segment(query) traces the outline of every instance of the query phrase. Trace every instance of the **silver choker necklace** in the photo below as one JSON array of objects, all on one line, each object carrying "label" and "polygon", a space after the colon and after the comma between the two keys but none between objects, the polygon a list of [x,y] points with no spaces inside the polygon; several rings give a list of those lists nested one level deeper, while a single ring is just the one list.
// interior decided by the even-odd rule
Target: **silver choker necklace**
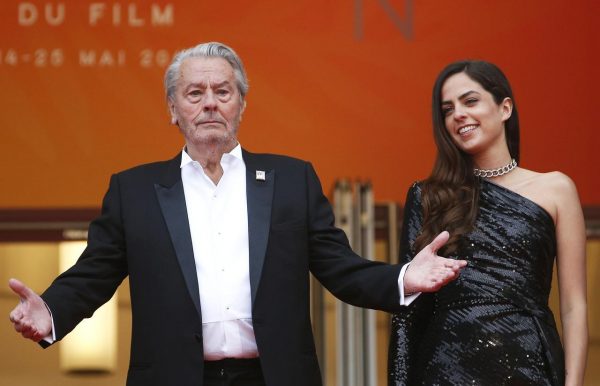
[{"label": "silver choker necklace", "polygon": [[502,167],[495,169],[480,169],[474,168],[473,171],[475,176],[480,177],[489,178],[498,177],[506,174],[513,170],[517,167],[517,163],[515,159],[511,159],[511,161],[506,165]]}]

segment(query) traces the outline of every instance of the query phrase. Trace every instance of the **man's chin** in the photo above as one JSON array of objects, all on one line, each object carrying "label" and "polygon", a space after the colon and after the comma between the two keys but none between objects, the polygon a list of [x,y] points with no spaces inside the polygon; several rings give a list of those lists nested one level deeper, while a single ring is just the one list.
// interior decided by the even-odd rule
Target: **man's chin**
[{"label": "man's chin", "polygon": [[219,132],[205,132],[200,135],[193,136],[192,141],[193,144],[206,146],[209,145],[226,145],[231,143],[235,143],[237,142],[235,138],[227,133]]}]

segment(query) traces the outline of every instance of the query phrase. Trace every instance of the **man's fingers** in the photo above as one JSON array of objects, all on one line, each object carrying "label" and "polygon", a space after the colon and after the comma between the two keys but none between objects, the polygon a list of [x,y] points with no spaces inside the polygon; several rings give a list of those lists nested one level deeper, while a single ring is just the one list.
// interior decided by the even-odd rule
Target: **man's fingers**
[{"label": "man's fingers", "polygon": [[453,270],[454,272],[458,272],[458,271],[467,265],[467,261],[463,260],[457,260],[442,258],[446,261],[444,263],[444,267]]},{"label": "man's fingers", "polygon": [[39,335],[36,328],[30,328],[27,331],[23,332],[22,331],[22,336],[28,339],[34,339],[35,337],[35,336]]},{"label": "man's fingers", "polygon": [[33,329],[29,329],[26,331],[21,332],[21,334],[24,338],[29,339],[30,339],[35,335],[35,331]]},{"label": "man's fingers", "polygon": [[12,278],[11,278],[8,283],[11,290],[17,294],[21,299],[26,300],[28,299],[34,294],[33,291],[26,286],[20,281],[16,279]]},{"label": "man's fingers", "polygon": [[428,246],[432,249],[433,253],[437,253],[438,250],[445,245],[449,238],[449,233],[446,231],[442,231]]},{"label": "man's fingers", "polygon": [[10,313],[9,318],[12,323],[16,323],[20,321],[22,318],[22,313],[19,312],[15,310],[14,310]]},{"label": "man's fingers", "polygon": [[14,323],[14,328],[16,332],[22,333],[26,332],[32,328],[28,325],[21,323]]},{"label": "man's fingers", "polygon": [[41,302],[35,301],[39,298],[36,293],[20,281],[16,279],[10,279],[8,284],[12,291],[19,296],[21,303],[14,308],[9,314],[9,318],[13,325],[15,331],[19,333],[25,338],[38,342],[45,336],[44,331],[39,329],[39,325],[45,326],[45,321],[39,317],[39,310],[36,310]]}]

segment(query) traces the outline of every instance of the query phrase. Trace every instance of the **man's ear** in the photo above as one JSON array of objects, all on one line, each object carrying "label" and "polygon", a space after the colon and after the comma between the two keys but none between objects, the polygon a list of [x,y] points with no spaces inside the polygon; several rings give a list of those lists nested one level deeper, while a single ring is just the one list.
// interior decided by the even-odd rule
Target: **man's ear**
[{"label": "man's ear", "polygon": [[172,99],[170,98],[169,97],[167,101],[168,105],[169,111],[171,115],[171,121],[170,119],[171,124],[176,125],[178,122],[176,114],[175,105]]},{"label": "man's ear", "polygon": [[246,107],[246,101],[244,98],[240,114],[240,122],[242,121],[242,117]]}]

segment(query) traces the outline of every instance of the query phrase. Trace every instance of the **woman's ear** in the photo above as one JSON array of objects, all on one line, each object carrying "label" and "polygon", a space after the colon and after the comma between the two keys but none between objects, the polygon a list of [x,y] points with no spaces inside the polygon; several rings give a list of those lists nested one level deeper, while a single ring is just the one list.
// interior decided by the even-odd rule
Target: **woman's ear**
[{"label": "woman's ear", "polygon": [[502,111],[502,121],[505,122],[511,117],[513,108],[513,102],[511,98],[507,97],[502,101],[500,106]]}]

